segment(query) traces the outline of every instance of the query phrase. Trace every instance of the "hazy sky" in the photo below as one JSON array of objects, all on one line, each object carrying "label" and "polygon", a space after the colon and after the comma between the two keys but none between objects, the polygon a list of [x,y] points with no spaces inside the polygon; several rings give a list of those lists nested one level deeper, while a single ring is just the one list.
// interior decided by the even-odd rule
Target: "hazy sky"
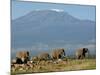
[{"label": "hazy sky", "polygon": [[81,19],[86,19],[95,21],[95,8],[96,10],[95,6],[91,6],[87,5],[88,6],[80,5],[76,5],[62,4],[55,4],[51,3],[53,4],[49,3],[42,3],[30,2],[26,2],[22,1],[24,2],[20,1],[12,1],[12,19],[15,19],[28,13],[34,10],[40,9],[39,10],[53,9],[57,9],[67,12],[73,16],[78,18]]}]

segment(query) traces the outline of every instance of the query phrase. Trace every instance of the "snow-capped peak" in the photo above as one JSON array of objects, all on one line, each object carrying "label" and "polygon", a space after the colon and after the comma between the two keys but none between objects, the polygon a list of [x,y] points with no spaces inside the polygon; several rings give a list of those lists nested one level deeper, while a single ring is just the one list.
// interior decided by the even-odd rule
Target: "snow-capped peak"
[{"label": "snow-capped peak", "polygon": [[63,12],[65,10],[59,9],[50,9],[50,10],[58,12]]},{"label": "snow-capped peak", "polygon": [[59,9],[37,9],[34,11],[40,11],[47,10],[59,12],[63,12],[65,10]]}]

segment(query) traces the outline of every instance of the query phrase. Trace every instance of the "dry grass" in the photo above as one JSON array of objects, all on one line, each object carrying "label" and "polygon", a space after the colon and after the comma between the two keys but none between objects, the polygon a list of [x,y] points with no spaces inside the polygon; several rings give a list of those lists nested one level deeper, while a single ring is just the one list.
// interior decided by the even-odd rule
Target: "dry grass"
[{"label": "dry grass", "polygon": [[21,70],[17,69],[15,71],[11,71],[12,74],[29,73],[34,73],[49,72],[64,71],[70,71],[81,70],[85,70],[96,69],[96,59],[89,59],[77,60],[73,59],[69,59],[66,61],[60,61],[56,63],[55,63],[48,61],[44,62],[46,61],[42,61],[37,64],[33,64],[33,67],[31,68]]}]

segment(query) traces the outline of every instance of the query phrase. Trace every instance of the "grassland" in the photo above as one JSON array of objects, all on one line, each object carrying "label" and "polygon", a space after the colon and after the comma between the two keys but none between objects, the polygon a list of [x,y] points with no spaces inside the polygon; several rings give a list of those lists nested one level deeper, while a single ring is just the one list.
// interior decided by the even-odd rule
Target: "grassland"
[{"label": "grassland", "polygon": [[26,69],[25,67],[23,70],[19,69],[21,70],[17,69],[14,71],[13,72],[11,68],[11,74],[13,75],[17,74],[21,74],[24,73],[22,74],[31,73],[35,73],[50,72],[55,72],[60,71],[58,72],[65,71],[69,71],[84,70],[89,70],[96,69],[96,59],[85,59],[79,60],[73,59],[69,59],[65,61],[60,61],[56,63],[55,63],[48,61],[42,61],[37,64],[33,64],[33,67]]}]

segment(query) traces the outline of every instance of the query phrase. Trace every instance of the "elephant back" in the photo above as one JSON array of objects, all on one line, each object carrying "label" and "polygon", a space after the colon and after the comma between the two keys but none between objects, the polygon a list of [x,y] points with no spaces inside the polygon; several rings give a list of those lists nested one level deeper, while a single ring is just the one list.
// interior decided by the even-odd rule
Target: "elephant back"
[{"label": "elephant back", "polygon": [[57,49],[58,54],[60,54],[64,52],[65,54],[65,51],[62,47],[61,49]]}]

